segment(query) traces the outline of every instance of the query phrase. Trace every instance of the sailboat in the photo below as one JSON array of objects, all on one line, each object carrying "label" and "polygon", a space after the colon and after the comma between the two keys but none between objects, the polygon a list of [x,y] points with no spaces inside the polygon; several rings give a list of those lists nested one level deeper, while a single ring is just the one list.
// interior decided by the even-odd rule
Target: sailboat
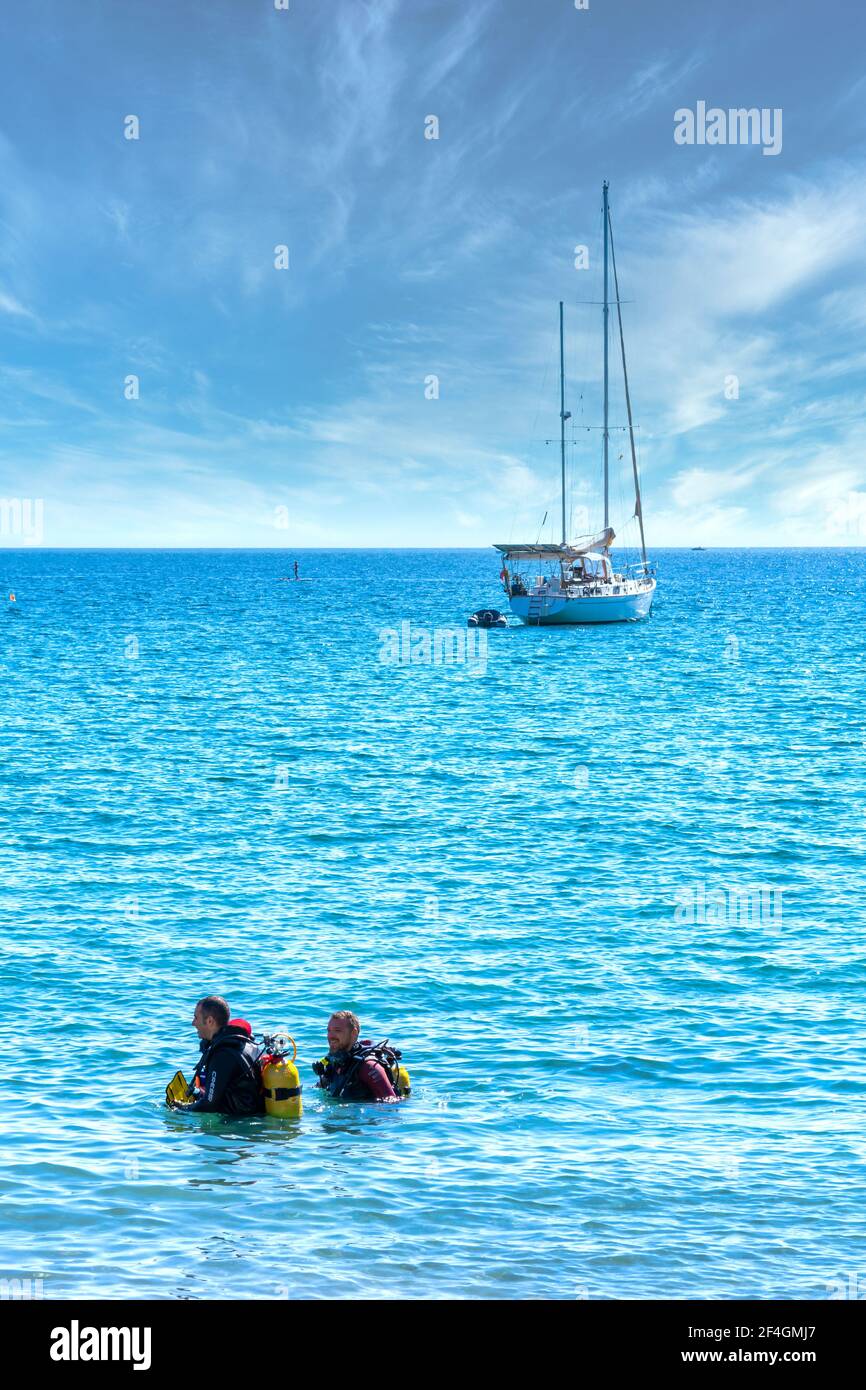
[{"label": "sailboat", "polygon": [[[603,428],[604,526],[598,534],[567,540],[566,454],[566,421],[572,417],[565,404],[564,306],[559,303],[561,491],[562,519],[560,544],[496,544],[503,558],[500,576],[513,613],[527,625],[602,623],[631,621],[649,616],[657,583],[647,558],[636,451],[622,327],[622,316],[608,199],[608,181],[603,184],[604,254],[603,258],[604,418]],[[615,569],[610,553],[616,535],[610,524],[609,482],[609,260],[613,274],[635,495],[634,516],[639,523],[641,562]]]}]

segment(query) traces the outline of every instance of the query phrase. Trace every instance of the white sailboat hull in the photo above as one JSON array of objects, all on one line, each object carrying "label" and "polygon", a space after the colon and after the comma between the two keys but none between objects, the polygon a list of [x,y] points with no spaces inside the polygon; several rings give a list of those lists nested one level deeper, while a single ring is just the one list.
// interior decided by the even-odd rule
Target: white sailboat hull
[{"label": "white sailboat hull", "polygon": [[605,623],[634,621],[648,616],[651,610],[656,585],[653,579],[650,584],[642,587],[636,592],[621,594],[612,593],[586,596],[570,596],[561,593],[549,592],[541,594],[535,592],[525,596],[511,596],[510,601],[511,611],[526,625],[561,625]]}]

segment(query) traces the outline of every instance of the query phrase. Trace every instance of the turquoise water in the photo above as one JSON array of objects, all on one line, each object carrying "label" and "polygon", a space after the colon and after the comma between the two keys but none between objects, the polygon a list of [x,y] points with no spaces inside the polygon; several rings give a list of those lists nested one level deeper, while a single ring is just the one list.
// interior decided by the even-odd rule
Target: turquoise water
[{"label": "turquoise water", "polygon": [[[0,1276],[43,1278],[46,1297],[118,1296],[821,1297],[866,1275],[862,1246],[864,1183],[864,552],[662,552],[654,617],[638,626],[498,631],[469,661],[388,664],[386,630],[407,622],[421,658],[427,635],[498,599],[493,552],[301,553],[303,584],[279,583],[289,561],[271,552],[25,552],[0,555],[1,582],[18,596],[3,622],[2,894],[3,1131],[0,1159]],[[196,998],[215,989],[257,1027],[285,1022],[297,1038],[307,1084],[333,1007],[354,1007],[366,1032],[402,1045],[416,1089],[405,1107],[340,1106],[307,1089],[300,1123],[177,1118],[161,1105],[166,1080],[198,1054],[189,1020]]]}]

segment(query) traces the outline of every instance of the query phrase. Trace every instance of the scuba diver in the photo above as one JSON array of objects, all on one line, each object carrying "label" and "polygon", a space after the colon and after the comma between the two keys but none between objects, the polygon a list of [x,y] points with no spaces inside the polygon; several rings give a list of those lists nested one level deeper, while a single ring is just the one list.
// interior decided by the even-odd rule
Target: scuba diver
[{"label": "scuba diver", "polygon": [[329,1018],[327,1033],[329,1048],[327,1056],[312,1066],[319,1079],[318,1086],[336,1097],[346,1100],[370,1100],[385,1103],[397,1103],[410,1092],[409,1074],[400,1063],[401,1053],[389,1046],[387,1041],[375,1045],[369,1040],[359,1040],[360,1024],[356,1015],[349,1010],[339,1010]]},{"label": "scuba diver", "polygon": [[228,1005],[222,997],[212,995],[201,999],[196,1005],[192,1022],[201,1041],[201,1058],[196,1068],[192,1090],[196,1098],[190,1101],[170,1100],[172,1108],[187,1112],[208,1112],[242,1116],[264,1113],[265,1106],[257,1048],[252,1039],[252,1030],[246,1020],[232,1019]]}]

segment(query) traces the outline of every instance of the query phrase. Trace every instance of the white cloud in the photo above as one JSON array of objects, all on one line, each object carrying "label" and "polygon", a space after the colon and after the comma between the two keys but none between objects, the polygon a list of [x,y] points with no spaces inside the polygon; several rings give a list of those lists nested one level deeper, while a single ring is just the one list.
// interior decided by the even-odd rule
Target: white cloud
[{"label": "white cloud", "polygon": [[754,473],[736,474],[699,468],[693,468],[677,474],[672,481],[672,495],[676,506],[686,511],[706,506],[733,492],[739,491],[751,485],[754,479]]},{"label": "white cloud", "polygon": [[0,289],[0,313],[5,313],[14,317],[20,317],[32,320],[35,319],[35,315],[13,295]]}]

